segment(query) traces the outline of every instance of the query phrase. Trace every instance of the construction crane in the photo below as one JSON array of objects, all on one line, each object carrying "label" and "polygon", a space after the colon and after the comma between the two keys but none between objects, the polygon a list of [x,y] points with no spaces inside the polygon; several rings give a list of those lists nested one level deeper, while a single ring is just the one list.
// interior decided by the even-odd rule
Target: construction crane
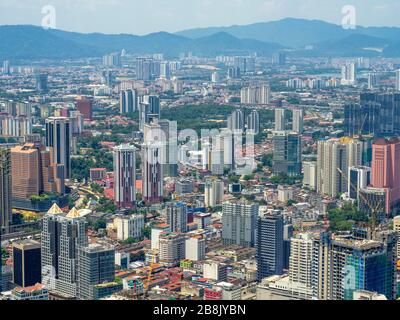
[{"label": "construction crane", "polygon": [[[371,213],[371,221],[369,225],[372,236],[375,233],[377,224],[377,217],[379,213],[379,208],[383,207],[382,206],[382,202],[384,206],[384,204],[382,201],[378,201],[375,206],[365,197],[362,193],[358,192],[359,197],[361,198],[368,207]],[[342,174],[349,183],[350,183],[351,187],[357,190],[357,187],[348,179],[348,175],[343,172],[340,168],[337,168],[338,172]]]}]

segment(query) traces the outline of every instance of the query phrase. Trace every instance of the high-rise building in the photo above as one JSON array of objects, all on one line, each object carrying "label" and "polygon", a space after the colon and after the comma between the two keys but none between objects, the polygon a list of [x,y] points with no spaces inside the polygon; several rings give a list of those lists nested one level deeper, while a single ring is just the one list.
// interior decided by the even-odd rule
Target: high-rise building
[{"label": "high-rise building", "polygon": [[255,134],[259,134],[260,132],[260,117],[258,111],[254,110],[247,116],[247,132],[249,132]]},{"label": "high-rise building", "polygon": [[364,189],[370,184],[371,180],[371,168],[367,167],[360,166],[358,167],[349,167],[348,170],[348,195],[350,199],[357,200],[359,199],[359,194],[360,190]]},{"label": "high-rise building", "polygon": [[293,132],[281,131],[273,131],[273,144],[274,148],[273,155],[273,173],[276,174],[283,173],[292,176],[300,175],[302,162],[301,163],[302,149],[301,136],[297,133]]},{"label": "high-rise building", "polygon": [[318,142],[317,179],[317,192],[322,195],[327,195],[335,198],[337,195],[348,191],[348,183],[347,172],[349,167],[362,165],[362,142],[348,138],[342,138],[340,139],[333,139]]},{"label": "high-rise building", "polygon": [[48,90],[48,74],[40,73],[42,74],[36,74],[36,91],[41,92],[39,93],[47,92]]},{"label": "high-rise building", "polygon": [[36,285],[37,283],[41,283],[41,247],[40,243],[33,240],[24,240],[13,243],[13,283],[21,287],[28,287]]},{"label": "high-rise building", "polygon": [[395,90],[398,91],[400,91],[400,69],[398,69],[398,71],[397,69],[395,73],[396,75],[395,86]]},{"label": "high-rise building", "polygon": [[317,186],[317,162],[315,161],[303,161],[302,165],[303,167],[303,187],[309,188],[311,190],[316,190]]},{"label": "high-rise building", "polygon": [[67,179],[69,179],[71,175],[71,140],[70,119],[63,117],[51,117],[46,120],[46,147],[49,148],[50,154],[50,160],[52,164],[62,165],[64,172],[63,176]]},{"label": "high-rise building", "polygon": [[152,95],[148,96],[143,96],[143,101],[139,103],[139,127],[142,132],[144,130],[144,126],[145,124],[149,124],[155,119],[160,119],[160,98],[157,96]]},{"label": "high-rise building", "polygon": [[74,208],[67,214],[64,213],[55,203],[53,206],[43,218],[43,227],[41,241],[41,249],[42,282],[50,290],[67,297],[77,297],[77,280],[78,248],[88,246],[88,239],[86,233],[86,219],[80,215],[78,211]]},{"label": "high-rise building", "polygon": [[4,148],[0,148],[0,226],[2,230],[0,230],[0,234],[4,232],[7,233],[9,232],[9,228],[12,222],[12,187],[11,164],[11,154],[9,149]]},{"label": "high-rise building", "polygon": [[121,66],[121,56],[120,52],[116,52],[114,53],[113,53],[103,56],[103,65],[109,67],[116,67]]},{"label": "high-rise building", "polygon": [[262,85],[255,85],[251,86],[241,89],[241,103],[244,104],[256,104],[265,105],[270,103],[270,89],[269,85],[265,84],[260,84]]},{"label": "high-rise building", "polygon": [[167,205],[166,210],[166,222],[169,226],[170,232],[181,233],[186,233],[187,231],[188,217],[186,204],[181,202],[176,202],[178,203],[172,203]]},{"label": "high-rise building", "polygon": [[170,66],[168,61],[164,61],[160,63],[160,76],[161,78],[169,80],[171,77]]},{"label": "high-rise building", "polygon": [[345,134],[352,136],[363,134],[372,134],[376,137],[393,136],[400,136],[400,93],[370,93],[361,93],[359,103],[352,103],[345,106]]},{"label": "high-rise building", "polygon": [[226,202],[223,204],[222,223],[222,240],[225,245],[230,245],[234,244],[246,247],[252,247],[255,245],[256,235],[256,227],[259,208],[258,204],[248,204],[240,202]]},{"label": "high-rise building", "polygon": [[148,81],[152,80],[153,76],[153,73],[154,63],[153,59],[140,57],[136,59],[136,76],[137,80],[141,80]]},{"label": "high-rise building", "polygon": [[368,89],[371,90],[372,90],[378,86],[379,82],[379,75],[376,73],[369,73],[368,76]]},{"label": "high-rise building", "polygon": [[238,130],[240,131],[244,131],[244,112],[241,110],[234,110],[230,116],[228,118],[228,129],[229,129],[233,132]]},{"label": "high-rise building", "polygon": [[181,260],[185,259],[185,237],[183,234],[175,233],[161,233],[159,239],[159,250],[160,264],[169,267],[173,267],[178,266]]},{"label": "high-rise building", "polygon": [[162,202],[163,198],[163,165],[165,162],[165,154],[163,146],[159,143],[152,141],[142,145],[142,194],[143,198],[146,203],[158,203]]},{"label": "high-rise building", "polygon": [[224,185],[223,181],[219,180],[207,180],[205,184],[205,206],[208,207],[216,207],[216,206],[221,204],[224,194]]},{"label": "high-rise building", "polygon": [[122,208],[132,208],[135,206],[136,198],[136,147],[126,144],[115,147],[113,152],[114,158],[114,200],[117,207]]},{"label": "high-rise building", "polygon": [[124,114],[123,115],[135,112],[137,108],[137,104],[138,100],[137,91],[132,89],[127,89],[129,90],[121,90],[120,95],[120,114]]},{"label": "high-rise building", "polygon": [[400,260],[400,216],[395,216],[393,220],[393,229],[397,234],[398,238],[397,245],[397,252],[396,250],[397,256],[397,260]]},{"label": "high-rise building", "polygon": [[290,245],[289,272],[291,282],[301,283],[310,289],[312,286],[312,272],[313,250],[313,241],[310,234],[305,233],[291,238]]},{"label": "high-rise building", "polygon": [[280,108],[276,108],[278,109],[275,109],[275,130],[278,131],[283,131],[285,130],[286,122],[285,113],[285,109]]},{"label": "high-rise building", "polygon": [[3,63],[3,70],[2,70],[4,75],[9,75],[11,73],[10,66],[10,61],[8,60],[4,60]]},{"label": "high-rise building", "polygon": [[144,225],[144,216],[139,214],[140,215],[119,216],[114,219],[114,225],[117,230],[117,239],[121,241],[129,240],[127,239],[131,238],[136,239],[140,239],[143,237]]},{"label": "high-rise building", "polygon": [[341,85],[348,86],[353,86],[355,85],[357,81],[356,76],[356,67],[355,63],[347,63],[343,66],[342,67],[342,72]]},{"label": "high-rise building", "polygon": [[193,261],[201,261],[205,259],[206,251],[206,239],[204,235],[196,234],[194,235],[189,235],[185,242],[185,259],[187,259]]},{"label": "high-rise building", "polygon": [[293,131],[299,134],[302,134],[304,129],[303,130],[304,113],[304,109],[300,109],[302,108],[293,110],[293,122],[292,131]]},{"label": "high-rise building", "polygon": [[94,243],[87,246],[81,247],[78,248],[77,279],[77,297],[82,300],[96,300],[103,297],[98,294],[100,286],[114,282],[115,278],[115,248],[105,243]]},{"label": "high-rise building", "polygon": [[93,101],[90,99],[86,97],[82,97],[76,101],[76,107],[77,109],[84,118],[84,120],[91,121],[93,120]]},{"label": "high-rise building", "polygon": [[263,279],[273,275],[282,275],[283,271],[284,257],[283,258],[284,237],[283,233],[284,229],[284,224],[283,217],[279,211],[274,211],[276,212],[268,213],[258,218],[257,229],[257,242],[256,249],[257,271],[257,279],[260,283]]}]

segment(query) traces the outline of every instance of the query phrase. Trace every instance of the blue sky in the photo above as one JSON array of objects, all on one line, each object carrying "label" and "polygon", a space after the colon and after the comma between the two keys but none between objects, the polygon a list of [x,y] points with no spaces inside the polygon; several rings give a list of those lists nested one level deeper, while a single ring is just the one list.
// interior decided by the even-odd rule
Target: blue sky
[{"label": "blue sky", "polygon": [[0,24],[29,24],[40,25],[43,17],[41,11],[43,6],[52,5],[56,10],[56,28],[65,30],[83,32],[123,33],[142,34],[161,31],[173,32],[191,28],[213,26],[223,26],[237,24],[246,24],[264,21],[276,20],[287,17],[318,19],[340,24],[342,19],[342,7],[346,5],[353,5],[356,9],[357,24],[367,26],[400,26],[398,15],[400,11],[400,0],[394,0],[0,0]]}]

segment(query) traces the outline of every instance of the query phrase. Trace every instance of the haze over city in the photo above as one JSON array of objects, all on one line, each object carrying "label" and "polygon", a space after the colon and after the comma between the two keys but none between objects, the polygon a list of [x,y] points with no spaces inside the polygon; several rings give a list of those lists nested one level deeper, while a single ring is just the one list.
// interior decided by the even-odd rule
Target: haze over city
[{"label": "haze over city", "polygon": [[399,26],[398,13],[400,9],[400,2],[395,0],[327,0],[189,0],[151,0],[147,1],[137,0],[59,0],[55,1],[43,0],[1,0],[0,5],[0,25],[9,24],[25,24],[40,25],[42,18],[41,10],[45,6],[51,5],[55,7],[57,16],[56,21],[56,28],[63,30],[87,33],[91,32],[112,33],[146,34],[161,31],[175,32],[187,29],[201,27],[239,25],[277,20],[288,17],[322,20],[336,24],[341,24],[343,15],[342,8],[347,5],[353,5],[357,11],[357,24],[364,26]]}]

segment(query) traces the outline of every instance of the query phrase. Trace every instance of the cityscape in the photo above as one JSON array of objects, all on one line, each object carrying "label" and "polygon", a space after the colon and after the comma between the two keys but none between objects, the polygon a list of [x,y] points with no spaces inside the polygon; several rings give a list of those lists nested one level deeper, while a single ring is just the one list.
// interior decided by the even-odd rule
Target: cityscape
[{"label": "cityscape", "polygon": [[[77,26],[77,30],[57,25],[61,12],[56,5],[38,5],[38,22],[12,23],[0,16],[0,214],[1,250],[0,297],[3,302],[19,300],[182,301],[230,301],[232,306],[205,310],[205,315],[245,314],[244,306],[234,309],[234,301],[319,300],[400,300],[400,26],[359,26],[358,6],[337,4],[337,21],[284,16],[250,24],[216,27],[205,20],[201,28],[180,28],[176,22],[147,34],[92,32]],[[173,314],[160,308],[155,315]],[[194,310],[182,309],[181,318]]]}]

